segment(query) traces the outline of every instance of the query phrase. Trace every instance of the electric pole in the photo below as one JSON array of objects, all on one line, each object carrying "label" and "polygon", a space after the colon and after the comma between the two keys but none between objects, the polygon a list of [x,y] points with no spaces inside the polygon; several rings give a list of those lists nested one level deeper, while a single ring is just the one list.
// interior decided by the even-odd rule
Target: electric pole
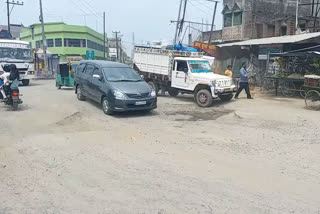
[{"label": "electric pole", "polygon": [[133,49],[132,47],[132,52],[131,56],[132,64],[134,64],[134,56],[135,42],[135,34],[133,31],[132,36],[132,43]]},{"label": "electric pole", "polygon": [[43,48],[44,64],[45,68],[44,69],[45,74],[48,76],[48,69],[47,52],[47,43],[45,35],[45,29],[44,24],[43,11],[42,4],[42,0],[39,0],[40,6],[40,16],[42,28],[42,34]]},{"label": "electric pole", "polygon": [[181,12],[183,1],[184,0],[181,0],[180,3],[179,9],[177,22],[175,35],[174,42],[174,47],[176,45],[178,34],[178,32],[180,24],[180,20]]},{"label": "electric pole", "polygon": [[[6,5],[7,3],[7,9],[8,25],[8,31],[11,35],[10,19],[10,16],[13,9],[15,5],[19,6],[23,6],[24,4],[24,2],[20,2],[18,1],[16,2],[12,0],[11,2],[8,0],[7,0]],[[12,5],[11,11],[10,9],[10,5]]]},{"label": "electric pole", "polygon": [[208,44],[211,45],[212,36],[213,32],[213,29],[214,27],[216,14],[218,1],[211,1],[216,3],[215,4],[213,15],[213,18],[211,28],[209,39]]},{"label": "electric pole", "polygon": [[103,16],[103,23],[104,37],[104,60],[106,60],[106,23],[105,25],[106,21],[106,16],[104,15],[106,15],[104,11]]},{"label": "electric pole", "polygon": [[118,39],[118,35],[120,32],[121,31],[116,31],[112,33],[116,34],[115,35],[116,39],[116,44],[117,58],[117,62],[119,59],[119,48]]}]

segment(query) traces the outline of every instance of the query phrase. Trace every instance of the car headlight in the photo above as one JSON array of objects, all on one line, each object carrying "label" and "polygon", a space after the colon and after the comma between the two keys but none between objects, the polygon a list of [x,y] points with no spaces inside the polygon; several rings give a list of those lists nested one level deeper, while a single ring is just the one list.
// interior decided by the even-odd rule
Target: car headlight
[{"label": "car headlight", "polygon": [[155,90],[152,90],[151,95],[150,93],[151,97],[156,97],[156,93]]},{"label": "car headlight", "polygon": [[122,100],[126,98],[124,94],[122,92],[118,91],[113,91],[113,94],[116,99],[118,99]]}]

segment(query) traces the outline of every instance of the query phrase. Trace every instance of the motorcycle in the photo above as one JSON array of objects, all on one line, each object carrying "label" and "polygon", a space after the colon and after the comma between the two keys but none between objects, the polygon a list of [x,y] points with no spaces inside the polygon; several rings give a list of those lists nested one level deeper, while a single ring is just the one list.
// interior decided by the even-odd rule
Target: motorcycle
[{"label": "motorcycle", "polygon": [[10,86],[9,86],[4,89],[6,90],[4,90],[7,97],[5,100],[0,92],[0,98],[5,105],[7,105],[12,106],[12,110],[15,111],[19,110],[18,109],[18,105],[23,103],[23,102],[20,98],[21,95],[20,94],[18,87],[11,88]]}]

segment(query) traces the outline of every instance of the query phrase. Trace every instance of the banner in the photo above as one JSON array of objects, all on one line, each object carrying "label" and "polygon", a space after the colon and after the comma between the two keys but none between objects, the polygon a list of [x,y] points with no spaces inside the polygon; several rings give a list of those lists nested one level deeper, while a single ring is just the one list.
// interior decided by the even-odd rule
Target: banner
[{"label": "banner", "polygon": [[193,46],[194,48],[200,50],[198,49],[202,50],[207,53],[211,56],[216,56],[217,47],[214,45],[209,45],[208,43],[198,42],[200,41],[195,41]]}]

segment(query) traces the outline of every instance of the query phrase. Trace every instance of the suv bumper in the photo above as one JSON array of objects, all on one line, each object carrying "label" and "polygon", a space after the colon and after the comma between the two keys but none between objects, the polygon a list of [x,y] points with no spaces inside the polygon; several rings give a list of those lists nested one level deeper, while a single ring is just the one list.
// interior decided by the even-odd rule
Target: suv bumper
[{"label": "suv bumper", "polygon": [[[110,109],[113,111],[118,112],[135,111],[139,111],[156,109],[157,107],[157,99],[156,97],[154,98],[140,99],[134,100],[136,99],[124,100],[119,100],[115,99],[113,103],[110,103]],[[146,103],[144,104],[140,104],[144,102]]]},{"label": "suv bumper", "polygon": [[234,85],[230,86],[232,87],[227,87],[223,88],[219,87],[211,87],[211,91],[212,95],[213,98],[217,98],[220,95],[224,95],[231,94],[235,92],[236,92],[236,86]]}]

